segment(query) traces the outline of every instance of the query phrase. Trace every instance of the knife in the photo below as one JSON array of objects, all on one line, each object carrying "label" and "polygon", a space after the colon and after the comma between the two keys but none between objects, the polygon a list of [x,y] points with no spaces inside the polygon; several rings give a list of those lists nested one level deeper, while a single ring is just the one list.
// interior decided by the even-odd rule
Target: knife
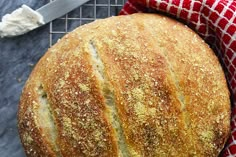
[{"label": "knife", "polygon": [[6,14],[2,19],[2,22],[0,22],[0,37],[11,37],[20,35],[24,34],[41,26],[46,24],[51,21],[60,17],[73,10],[81,5],[85,3],[90,0],[55,0],[50,3],[47,4],[36,10],[31,9],[31,8],[25,5],[22,5],[22,7],[18,9],[17,9],[10,14]]},{"label": "knife", "polygon": [[43,16],[44,22],[45,24],[55,19],[60,17],[73,10],[81,5],[85,3],[90,0],[56,0],[49,3],[36,10],[37,12]]}]

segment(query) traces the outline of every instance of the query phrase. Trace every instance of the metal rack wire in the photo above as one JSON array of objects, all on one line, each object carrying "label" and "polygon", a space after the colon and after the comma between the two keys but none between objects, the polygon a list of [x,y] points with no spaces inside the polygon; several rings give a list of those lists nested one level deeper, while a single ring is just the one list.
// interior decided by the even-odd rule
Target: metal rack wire
[{"label": "metal rack wire", "polygon": [[[77,27],[84,24],[89,23],[95,20],[117,15],[121,9],[126,0],[91,0],[74,10],[62,17],[53,21],[50,23],[49,38],[49,45],[52,46],[59,39],[67,33],[71,31]],[[50,0],[51,3],[54,0]]]}]

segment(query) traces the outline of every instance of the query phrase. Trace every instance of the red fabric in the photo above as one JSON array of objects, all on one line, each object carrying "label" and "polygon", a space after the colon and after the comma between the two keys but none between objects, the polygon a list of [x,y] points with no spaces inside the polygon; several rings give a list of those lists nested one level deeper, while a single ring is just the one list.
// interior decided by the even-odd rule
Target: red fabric
[{"label": "red fabric", "polygon": [[170,14],[176,18],[182,20],[199,34],[215,51],[219,58],[222,62],[225,69],[226,77],[232,92],[232,97],[233,101],[232,107],[231,130],[231,134],[225,148],[222,152],[221,156],[226,157],[231,157],[236,156],[236,0],[128,0],[119,14],[123,15],[130,14],[138,12],[147,12],[151,9],[153,10]]}]

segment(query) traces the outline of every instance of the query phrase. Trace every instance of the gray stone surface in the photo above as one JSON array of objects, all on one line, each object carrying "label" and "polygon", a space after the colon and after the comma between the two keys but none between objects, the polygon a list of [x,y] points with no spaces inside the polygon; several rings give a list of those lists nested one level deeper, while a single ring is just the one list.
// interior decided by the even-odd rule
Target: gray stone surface
[{"label": "gray stone surface", "polygon": [[[49,25],[46,25],[27,34],[17,37],[0,39],[0,157],[23,157],[25,156],[19,137],[17,127],[17,114],[18,104],[22,89],[28,77],[34,66],[37,62],[47,50],[49,46]],[[108,4],[108,0],[93,0],[87,3],[91,5],[83,8],[80,12],[80,8],[70,13],[69,16],[78,17],[81,11],[83,17],[92,18],[96,15],[97,18],[104,18],[107,16],[116,15],[117,11],[122,7],[114,7],[114,3],[115,4],[123,4],[123,0],[110,0],[110,2],[113,6],[108,13],[107,7],[101,4]],[[26,4],[32,8],[36,9],[49,2],[49,0],[0,0],[0,18],[7,13],[10,13],[14,10],[18,8],[23,4]],[[84,19],[86,20],[73,21],[69,21],[68,26],[68,31],[70,31],[81,24],[83,24],[93,21]],[[64,27],[65,23],[58,21],[60,22],[54,22],[54,29],[57,30]],[[95,11],[92,5],[94,2],[98,3],[102,5],[96,8],[96,14],[94,13]],[[63,35],[54,34],[53,38],[53,42]]]},{"label": "gray stone surface", "polygon": [[[49,26],[45,26],[43,27],[24,35],[17,37],[4,39],[0,39],[0,157],[21,157],[25,156],[19,139],[17,127],[17,114],[18,104],[21,92],[25,82],[34,65],[44,53],[48,47]],[[0,18],[7,13],[11,13],[11,12],[19,7],[24,3],[35,9],[47,3],[47,0],[42,0],[38,1],[34,0],[0,0]]]}]

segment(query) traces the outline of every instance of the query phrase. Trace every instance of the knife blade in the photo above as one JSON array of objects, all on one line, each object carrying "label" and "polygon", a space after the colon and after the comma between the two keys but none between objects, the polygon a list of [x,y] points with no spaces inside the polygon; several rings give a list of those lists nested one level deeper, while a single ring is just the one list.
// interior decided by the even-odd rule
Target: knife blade
[{"label": "knife blade", "polygon": [[56,0],[49,3],[36,10],[37,12],[43,16],[44,22],[45,24],[55,19],[60,17],[73,10],[81,5],[85,3],[90,0]]}]

